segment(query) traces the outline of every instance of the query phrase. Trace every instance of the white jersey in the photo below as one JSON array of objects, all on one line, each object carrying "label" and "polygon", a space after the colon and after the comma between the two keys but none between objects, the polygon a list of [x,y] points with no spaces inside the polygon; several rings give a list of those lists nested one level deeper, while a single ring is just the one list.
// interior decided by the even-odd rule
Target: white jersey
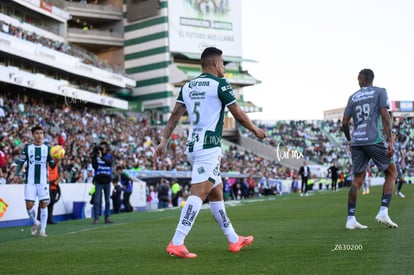
[{"label": "white jersey", "polygon": [[19,160],[21,163],[26,162],[26,174],[25,176],[26,180],[26,184],[48,184],[48,162],[53,163],[53,159],[51,158],[49,153],[50,151],[50,147],[44,144],[40,145],[29,144],[24,147],[23,152]]},{"label": "white jersey", "polygon": [[182,87],[176,102],[185,104],[188,114],[190,122],[190,129],[187,144],[187,152],[191,152],[203,149],[207,149],[221,146],[221,142],[223,126],[224,113],[225,107],[235,103],[236,99],[231,86],[227,80],[216,77],[210,74],[201,74],[200,76],[188,82]]}]

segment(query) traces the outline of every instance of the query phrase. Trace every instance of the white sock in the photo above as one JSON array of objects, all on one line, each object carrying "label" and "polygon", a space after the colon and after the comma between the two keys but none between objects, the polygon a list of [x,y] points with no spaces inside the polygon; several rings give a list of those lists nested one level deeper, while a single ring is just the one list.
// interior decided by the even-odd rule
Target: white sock
[{"label": "white sock", "polygon": [[352,219],[355,219],[355,216],[347,216],[347,219],[348,221]]},{"label": "white sock", "polygon": [[35,207],[34,206],[29,210],[27,210],[28,215],[31,220],[32,220],[33,224],[36,224],[37,218],[36,220],[36,216]]},{"label": "white sock", "polygon": [[41,231],[45,232],[46,230],[47,221],[48,213],[48,209],[46,206],[45,208],[41,208],[40,213],[40,223],[41,221],[40,227],[40,231]]},{"label": "white sock", "polygon": [[172,242],[175,245],[183,245],[185,238],[189,233],[195,221],[203,202],[199,197],[194,195],[190,195],[181,211],[179,222],[176,229]]},{"label": "white sock", "polygon": [[381,206],[380,209],[381,212],[386,212],[384,213],[388,214],[388,207],[384,206]]},{"label": "white sock", "polygon": [[225,208],[224,201],[217,201],[215,202],[210,202],[210,209],[213,216],[227,238],[229,242],[234,243],[238,242],[238,235],[235,231],[231,223],[229,218],[227,216]]}]

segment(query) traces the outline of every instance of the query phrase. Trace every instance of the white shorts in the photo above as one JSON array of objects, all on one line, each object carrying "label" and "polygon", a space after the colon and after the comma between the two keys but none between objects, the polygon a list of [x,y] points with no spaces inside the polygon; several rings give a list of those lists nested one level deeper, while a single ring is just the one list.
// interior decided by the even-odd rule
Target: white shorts
[{"label": "white shorts", "polygon": [[188,159],[192,165],[191,184],[204,182],[206,181],[210,181],[214,184],[213,187],[214,187],[222,182],[221,177],[220,168],[222,151],[221,153],[221,147],[215,147],[208,149],[204,149],[192,152],[188,152],[187,155]]},{"label": "white shorts", "polygon": [[25,184],[25,200],[28,201],[35,201],[37,196],[39,201],[50,200],[49,191],[49,185],[47,184]]}]

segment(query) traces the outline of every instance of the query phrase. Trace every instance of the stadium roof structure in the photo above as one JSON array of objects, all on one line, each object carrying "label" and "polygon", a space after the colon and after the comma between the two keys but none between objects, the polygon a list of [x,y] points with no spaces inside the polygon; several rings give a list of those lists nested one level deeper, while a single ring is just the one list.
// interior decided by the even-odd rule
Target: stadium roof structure
[{"label": "stadium roof structure", "polygon": [[[257,63],[257,61],[252,59],[248,59],[240,57],[232,56],[223,56],[224,61],[225,63],[234,62],[248,62]],[[198,60],[200,59],[200,54],[190,53],[172,53],[175,54],[182,55],[186,57],[186,58]]]},{"label": "stadium roof structure", "polygon": [[[247,72],[240,71],[236,70],[226,70],[225,75],[224,77],[232,84],[236,84],[242,86],[247,86],[254,85],[260,83],[260,81],[256,79]],[[182,80],[184,81],[192,79],[196,77],[201,74],[201,69],[199,65],[187,65],[177,64],[177,68],[182,71],[187,78]]]}]

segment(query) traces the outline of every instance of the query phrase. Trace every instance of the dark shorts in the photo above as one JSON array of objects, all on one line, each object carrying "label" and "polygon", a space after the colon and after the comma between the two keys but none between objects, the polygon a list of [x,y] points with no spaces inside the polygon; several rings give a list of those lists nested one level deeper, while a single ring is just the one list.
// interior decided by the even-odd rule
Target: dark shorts
[{"label": "dark shorts", "polygon": [[393,164],[393,159],[391,156],[390,158],[386,156],[387,151],[387,147],[382,143],[378,144],[359,146],[352,146],[351,149],[352,155],[353,169],[354,173],[359,173],[365,171],[367,168],[368,162],[372,159],[373,161],[380,171],[385,171],[392,162]]},{"label": "dark shorts", "polygon": [[397,175],[397,179],[399,179],[403,177],[403,171],[400,165],[398,164],[396,165]]}]

